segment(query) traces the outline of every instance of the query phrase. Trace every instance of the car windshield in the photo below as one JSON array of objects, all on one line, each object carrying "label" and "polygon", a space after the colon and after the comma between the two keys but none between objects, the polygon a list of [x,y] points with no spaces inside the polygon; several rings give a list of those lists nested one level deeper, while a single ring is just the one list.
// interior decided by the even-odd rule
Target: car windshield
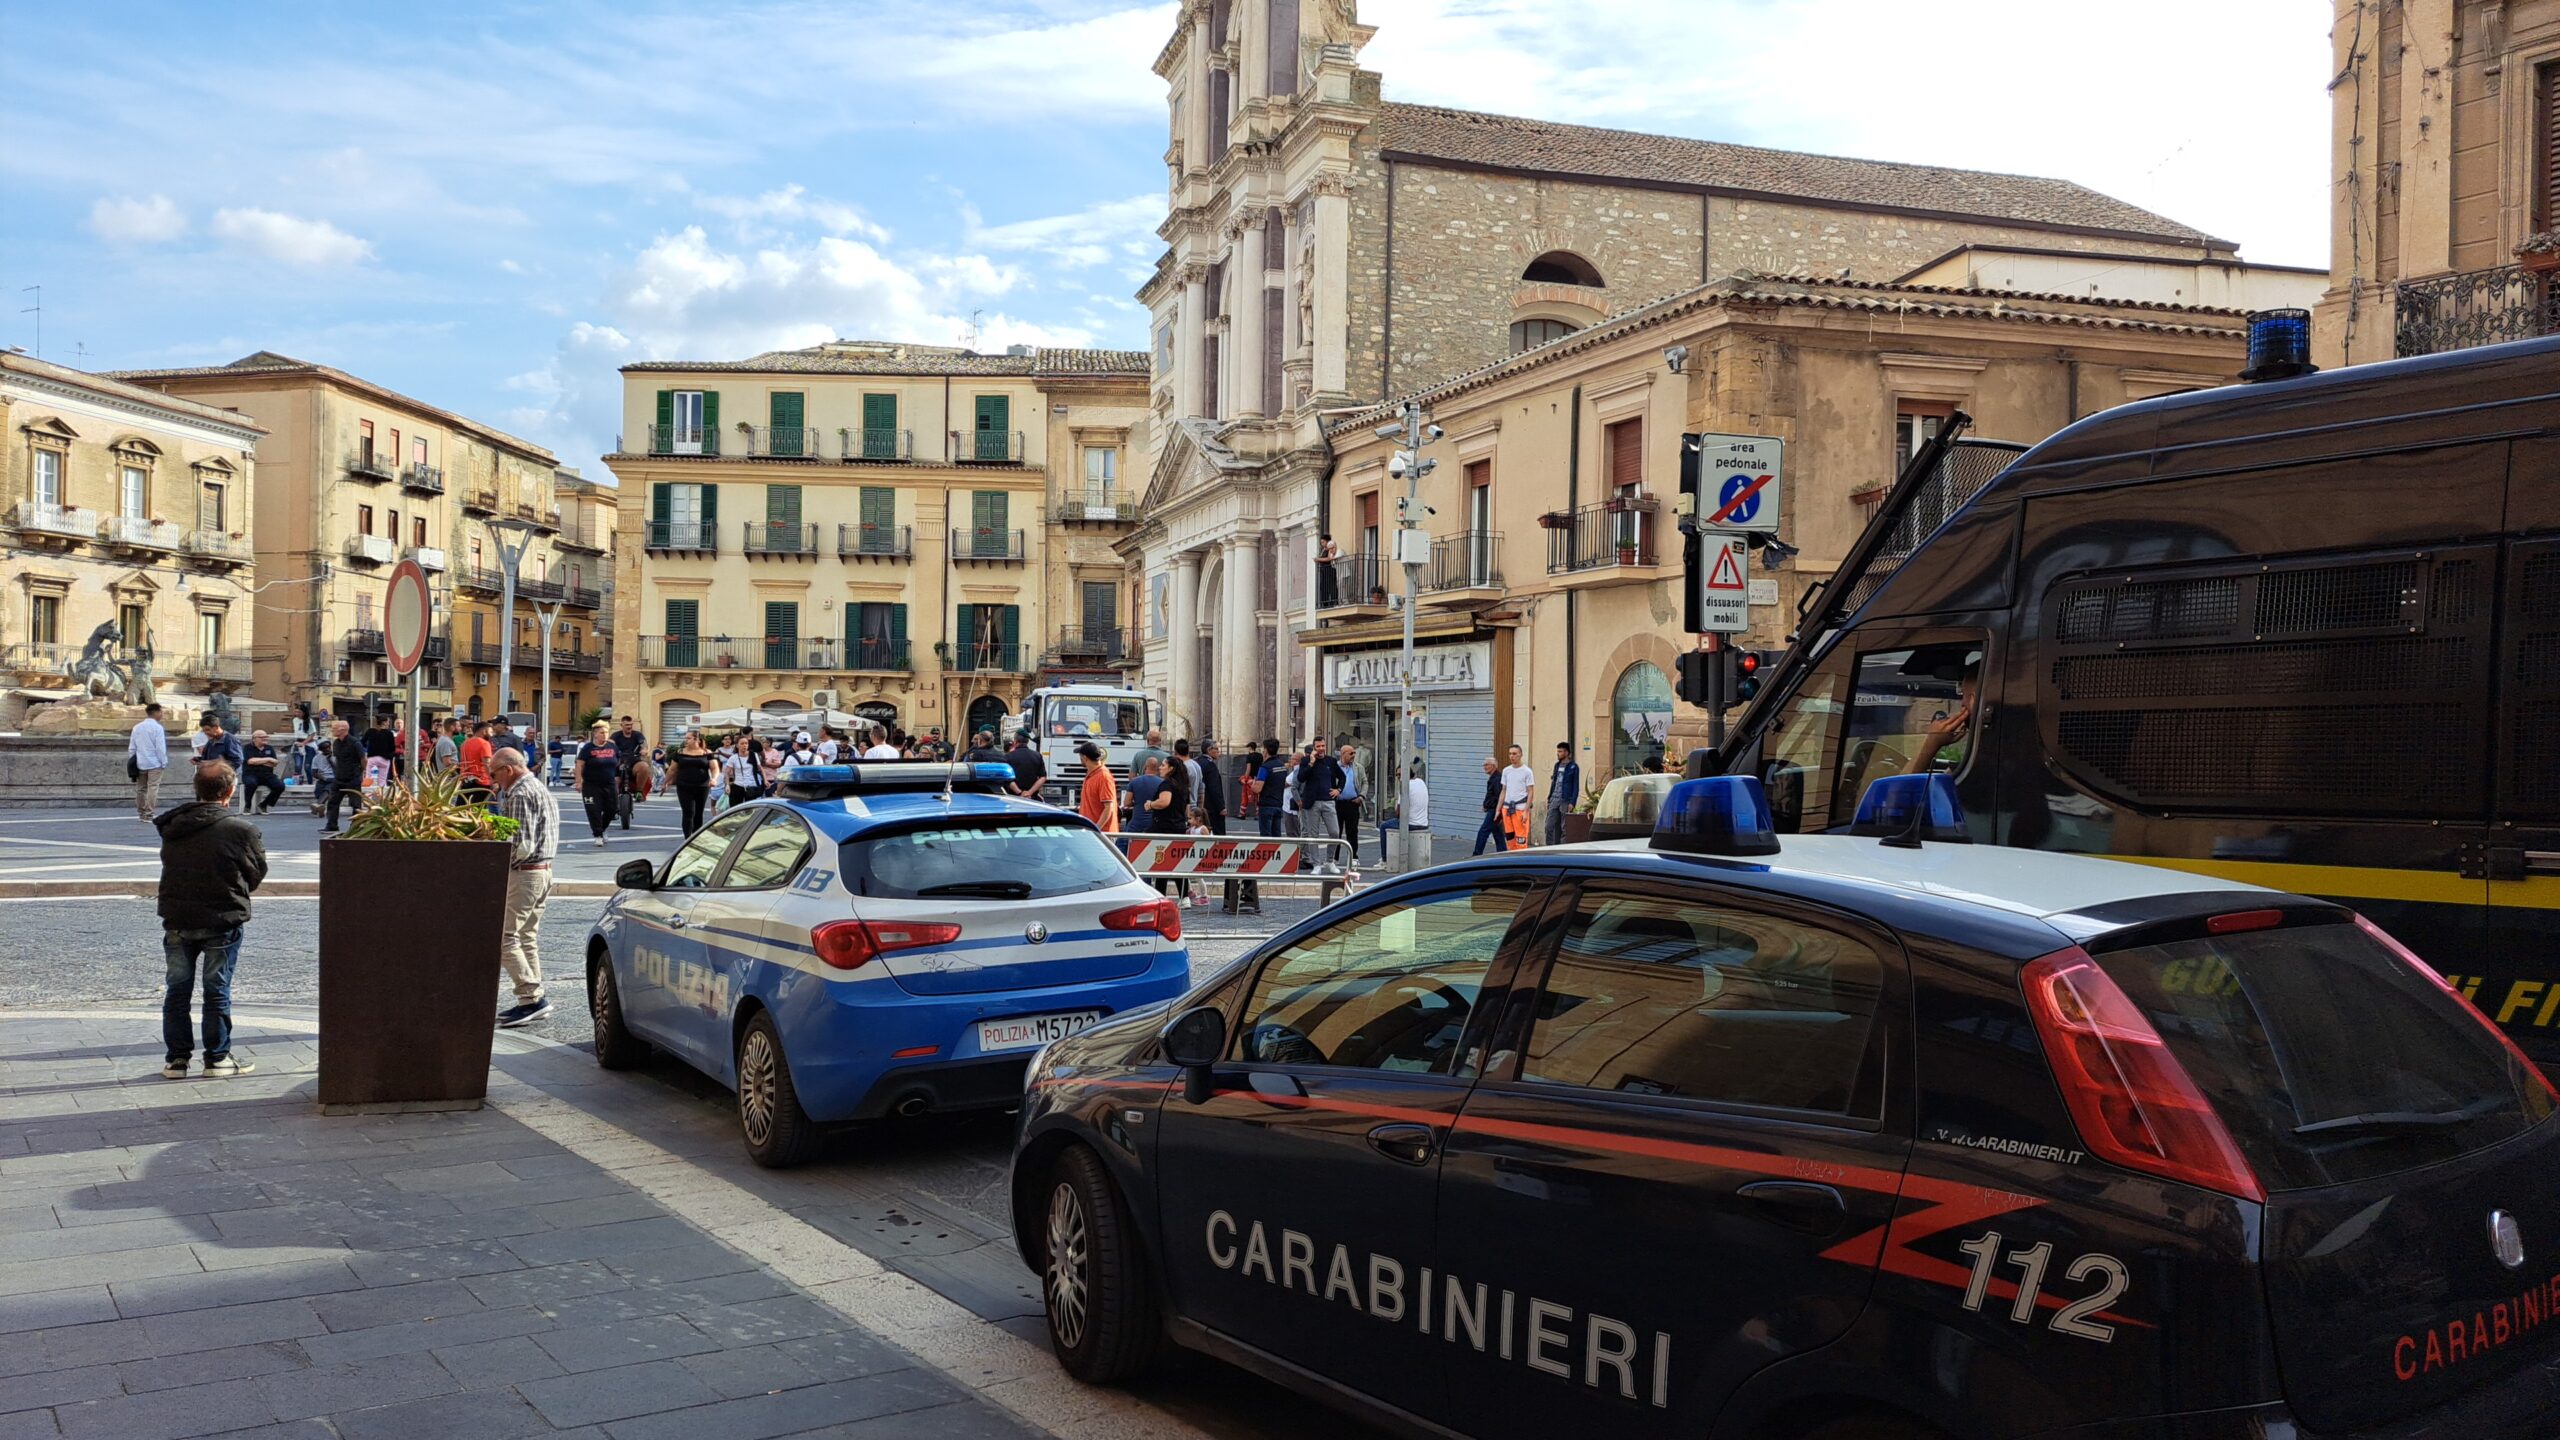
[{"label": "car windshield", "polygon": [[2443,1161],[2510,1138],[2545,1119],[2552,1107],[2547,1093],[2491,1030],[2440,986],[2350,922],[2261,930],[2113,951],[2096,956],[2103,969],[2142,1011],[2214,1106],[2269,1191],[2306,1188],[2388,1175]]},{"label": "car windshield", "polygon": [[1600,823],[1621,823],[1651,827],[1658,818],[1661,803],[1675,781],[1669,774],[1639,774],[1611,779],[1601,793],[1594,808],[1594,820]]},{"label": "car windshield", "polygon": [[1089,827],[1045,821],[993,820],[947,824],[852,839],[841,846],[844,881],[858,896],[966,900],[1012,900],[1056,898],[1126,883],[1132,874],[1118,852]]},{"label": "car windshield", "polygon": [[1051,698],[1044,703],[1043,732],[1052,737],[1112,738],[1141,735],[1145,729],[1140,701],[1103,698]]}]

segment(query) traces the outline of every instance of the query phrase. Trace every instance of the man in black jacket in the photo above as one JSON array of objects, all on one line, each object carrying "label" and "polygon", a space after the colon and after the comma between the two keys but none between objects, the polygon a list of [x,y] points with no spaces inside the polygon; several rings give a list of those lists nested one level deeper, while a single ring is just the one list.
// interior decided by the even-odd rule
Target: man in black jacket
[{"label": "man in black jacket", "polygon": [[352,799],[354,808],[361,810],[364,802],[362,789],[367,757],[364,745],[353,736],[349,722],[342,719],[333,722],[329,753],[333,774],[327,813],[321,833],[335,833],[339,828],[338,819],[342,803]]},{"label": "man in black jacket", "polygon": [[162,835],[158,912],[163,924],[166,968],[163,1019],[165,1053],[164,1078],[185,1079],[193,1052],[190,1000],[201,967],[204,1076],[217,1077],[249,1073],[254,1065],[231,1057],[230,990],[253,892],[269,872],[259,827],[229,810],[237,778],[228,762],[200,765],[194,778],[194,801],[166,812],[154,820]]}]

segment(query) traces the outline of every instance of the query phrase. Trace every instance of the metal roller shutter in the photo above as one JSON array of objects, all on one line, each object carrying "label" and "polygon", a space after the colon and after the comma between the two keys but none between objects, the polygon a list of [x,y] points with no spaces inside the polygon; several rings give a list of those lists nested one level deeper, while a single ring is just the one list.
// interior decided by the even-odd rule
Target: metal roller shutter
[{"label": "metal roller shutter", "polygon": [[1472,834],[1480,821],[1483,786],[1482,760],[1494,752],[1494,706],[1491,692],[1436,696],[1427,702],[1430,810],[1433,832],[1441,834]]},{"label": "metal roller shutter", "polygon": [[699,702],[687,700],[662,701],[656,733],[660,743],[671,748],[680,743],[683,736],[694,727],[701,710]]}]

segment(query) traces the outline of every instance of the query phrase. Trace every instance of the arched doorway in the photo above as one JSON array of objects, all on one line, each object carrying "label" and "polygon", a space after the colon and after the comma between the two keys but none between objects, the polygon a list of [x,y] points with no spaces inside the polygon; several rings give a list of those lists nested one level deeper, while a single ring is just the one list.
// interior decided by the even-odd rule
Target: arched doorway
[{"label": "arched doorway", "polygon": [[957,739],[957,744],[964,750],[974,742],[974,737],[981,731],[1001,737],[1007,706],[1001,698],[993,695],[983,695],[970,703],[966,713],[967,720],[965,734]]},{"label": "arched doorway", "polygon": [[1674,692],[1663,671],[1648,661],[1635,661],[1624,670],[1613,688],[1611,707],[1611,776],[1631,774],[1644,770],[1647,759],[1662,760],[1674,713]]}]

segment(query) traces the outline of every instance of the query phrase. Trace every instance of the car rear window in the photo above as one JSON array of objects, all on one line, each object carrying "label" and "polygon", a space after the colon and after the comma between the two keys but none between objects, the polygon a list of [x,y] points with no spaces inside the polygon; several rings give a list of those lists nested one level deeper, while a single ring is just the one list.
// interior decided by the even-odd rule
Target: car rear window
[{"label": "car rear window", "polygon": [[2551,1113],[2549,1094],[2476,1014],[2352,923],[2331,923],[2243,932],[2106,952],[2095,957],[2104,970],[2145,1014],[2218,1112],[2269,1193],[2368,1179],[2434,1164],[2502,1141],[2533,1127]]},{"label": "car rear window", "polygon": [[855,894],[887,898],[970,900],[1018,900],[1062,897],[1123,884],[1132,874],[1118,852],[1090,828],[1062,823],[1001,821],[942,825],[855,838],[841,847],[845,882]]}]

